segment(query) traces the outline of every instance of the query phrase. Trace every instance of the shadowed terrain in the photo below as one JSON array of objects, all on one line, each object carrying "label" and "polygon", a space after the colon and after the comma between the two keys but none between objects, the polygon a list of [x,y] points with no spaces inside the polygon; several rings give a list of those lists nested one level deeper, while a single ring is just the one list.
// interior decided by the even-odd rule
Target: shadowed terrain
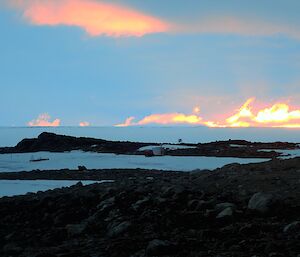
[{"label": "shadowed terrain", "polygon": [[[138,170],[124,170],[60,171],[52,172],[51,179],[114,179],[115,183],[83,186],[79,183],[74,187],[9,198],[5,197],[0,200],[0,255],[4,257],[8,256],[31,257],[69,257],[73,256],[100,257],[188,256],[194,257],[245,256],[268,256],[296,257],[300,252],[300,222],[299,218],[300,208],[300,158],[286,160],[274,160],[266,163],[242,165],[234,164],[213,171],[191,172],[169,172]],[[50,178],[50,172],[45,171],[25,173],[13,173],[10,178]],[[1,178],[9,178],[9,174],[1,174]]]}]

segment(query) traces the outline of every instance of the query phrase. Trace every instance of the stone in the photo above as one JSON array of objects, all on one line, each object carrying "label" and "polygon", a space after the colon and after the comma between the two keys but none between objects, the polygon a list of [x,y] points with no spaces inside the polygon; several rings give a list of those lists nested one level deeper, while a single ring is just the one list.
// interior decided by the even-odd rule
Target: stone
[{"label": "stone", "polygon": [[97,209],[101,212],[103,212],[111,210],[115,203],[115,197],[110,197],[112,198],[109,198],[103,201],[99,204],[97,205]]},{"label": "stone", "polygon": [[43,253],[41,253],[35,256],[36,257],[56,257],[57,255],[47,252]]},{"label": "stone", "polygon": [[147,246],[146,251],[147,256],[161,256],[173,253],[174,251],[174,246],[171,242],[164,240],[155,239],[151,241],[150,241]]},{"label": "stone", "polygon": [[268,193],[258,192],[253,195],[249,201],[248,205],[248,209],[259,212],[260,213],[265,214],[269,212],[271,212],[270,211],[276,202],[276,200],[273,194]]},{"label": "stone", "polygon": [[194,211],[198,210],[200,205],[200,201],[198,200],[197,200],[193,199],[195,200],[190,200],[187,205],[189,210]]},{"label": "stone", "polygon": [[136,211],[140,209],[141,208],[145,207],[150,200],[150,199],[151,198],[147,197],[143,199],[138,201],[132,205],[132,208]]},{"label": "stone", "polygon": [[116,237],[121,235],[128,231],[131,226],[131,223],[127,221],[124,221],[120,223],[114,223],[109,226],[109,228],[108,233],[107,233],[109,237]]},{"label": "stone", "polygon": [[222,211],[218,214],[216,218],[219,219],[232,217],[234,212],[232,208],[230,207],[228,207]]},{"label": "stone", "polygon": [[289,224],[284,227],[283,232],[287,234],[291,234],[300,233],[300,221],[296,221],[294,222],[293,222]]},{"label": "stone", "polygon": [[228,208],[230,208],[234,210],[236,209],[236,205],[232,203],[226,202],[224,203],[220,203],[215,205],[215,210],[218,212],[220,212]]},{"label": "stone", "polygon": [[8,243],[10,244],[6,244],[3,248],[3,252],[11,254],[18,254],[22,252],[24,250],[21,247],[13,243]]},{"label": "stone", "polygon": [[83,233],[87,226],[87,224],[86,223],[83,223],[79,224],[68,224],[66,227],[67,232],[69,236],[77,236]]}]

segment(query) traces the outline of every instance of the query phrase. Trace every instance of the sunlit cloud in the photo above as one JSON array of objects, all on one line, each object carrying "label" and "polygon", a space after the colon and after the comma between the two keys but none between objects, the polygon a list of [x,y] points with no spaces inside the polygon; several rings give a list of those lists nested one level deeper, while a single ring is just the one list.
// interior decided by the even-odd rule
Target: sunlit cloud
[{"label": "sunlit cloud", "polygon": [[142,36],[146,34],[164,32],[168,30],[168,24],[165,22],[159,19],[130,8],[117,4],[93,0],[11,0],[7,3],[12,7],[21,11],[25,19],[34,25],[49,26],[57,26],[62,25],[79,27],[86,31],[89,36],[98,36],[103,35],[115,37],[128,36]]},{"label": "sunlit cloud", "polygon": [[277,127],[296,128],[300,128],[300,109],[293,108],[285,103],[276,103],[266,108],[260,109],[257,111],[253,111],[253,107],[250,105],[254,103],[255,98],[249,98],[245,103],[236,113],[225,120],[225,122],[221,121],[217,121],[207,122],[204,124],[210,127]]},{"label": "sunlit cloud", "polygon": [[60,119],[56,119],[52,121],[50,121],[51,119],[50,115],[46,113],[42,114],[40,114],[37,119],[31,121],[26,125],[33,127],[55,127],[60,126],[61,121]]},{"label": "sunlit cloud", "polygon": [[85,121],[81,122],[79,124],[80,127],[86,127],[90,126],[90,123]]},{"label": "sunlit cloud", "polygon": [[134,123],[135,117],[128,117],[125,121],[125,122],[120,124],[114,125],[117,127],[126,127],[134,125]]},{"label": "sunlit cloud", "polygon": [[201,125],[209,127],[217,127],[221,128],[230,127],[232,128],[237,127],[275,127],[296,128],[300,128],[300,109],[293,108],[285,103],[277,103],[265,108],[254,111],[252,105],[255,101],[255,98],[249,98],[239,109],[233,112],[234,114],[226,118],[217,120],[206,120],[200,116],[200,107],[195,107],[192,114],[174,113],[154,114],[147,116],[140,120],[135,121],[134,117],[127,118],[124,123],[116,125],[117,126],[122,127],[153,124],[164,125],[174,125],[178,124],[195,125]]},{"label": "sunlit cloud", "polygon": [[144,125],[153,124],[166,125],[187,124],[197,125],[202,124],[202,117],[199,116],[195,114],[172,113],[164,113],[162,114],[154,114],[147,116],[140,120],[135,122],[135,118],[131,117],[127,118],[125,122],[121,124],[117,124],[116,126],[121,127],[131,126],[138,125]]},{"label": "sunlit cloud", "polygon": [[208,16],[191,22],[185,22],[169,21],[147,14],[124,5],[97,0],[5,0],[8,5],[13,8],[21,11],[23,17],[32,25],[45,26],[73,26],[82,28],[87,34],[93,37],[103,35],[115,37],[130,36],[134,36],[138,37],[153,33],[159,33],[180,34],[184,33],[201,34],[232,34],[246,36],[264,36],[285,35],[293,38],[300,39],[300,32],[299,28],[290,24],[279,23],[275,23],[259,17],[246,18],[233,15]]}]

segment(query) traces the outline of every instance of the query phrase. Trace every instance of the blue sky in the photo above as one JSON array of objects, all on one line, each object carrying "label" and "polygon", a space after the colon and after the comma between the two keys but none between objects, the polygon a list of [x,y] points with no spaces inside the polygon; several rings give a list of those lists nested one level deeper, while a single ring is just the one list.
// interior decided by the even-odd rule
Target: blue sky
[{"label": "blue sky", "polygon": [[[23,126],[43,113],[47,113],[54,119],[59,118],[62,125],[77,125],[83,120],[97,126],[118,124],[130,116],[140,118],[155,113],[181,112],[190,113],[194,106],[201,106],[201,116],[210,118],[222,112],[229,112],[240,106],[247,98],[255,96],[261,102],[274,102],[282,99],[296,106],[300,99],[300,32],[299,1],[285,0],[230,1],[168,0],[160,1],[121,0],[113,2],[171,24],[176,28],[169,31],[147,33],[142,36],[113,36],[105,34],[91,36],[79,26],[54,26],[33,24],[24,17],[24,10],[19,8],[10,8],[3,4],[0,8],[0,29],[1,33],[0,48],[0,84],[1,88],[0,101],[0,126]],[[242,23],[238,29],[233,31],[221,25],[229,18]],[[108,3],[112,1],[97,1]]]}]

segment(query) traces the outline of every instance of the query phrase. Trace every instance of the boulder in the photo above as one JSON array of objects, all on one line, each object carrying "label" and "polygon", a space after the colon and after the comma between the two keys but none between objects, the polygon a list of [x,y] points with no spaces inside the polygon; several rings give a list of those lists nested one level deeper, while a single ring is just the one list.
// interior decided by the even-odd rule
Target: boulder
[{"label": "boulder", "polygon": [[300,221],[296,221],[294,222],[293,222],[289,224],[284,227],[283,232],[287,234],[291,234],[300,233]]},{"label": "boulder", "polygon": [[233,207],[228,207],[222,211],[218,214],[216,218],[219,219],[229,218],[233,216],[234,212],[235,211],[231,208]]},{"label": "boulder", "polygon": [[142,208],[143,208],[149,203],[150,199],[151,198],[147,197],[146,198],[139,200],[133,204],[132,205],[132,210],[133,208],[136,212],[137,211]]},{"label": "boulder", "polygon": [[263,214],[269,213],[278,202],[278,198],[277,200],[274,195],[270,193],[258,192],[259,193],[255,193],[251,198],[248,203],[248,209]]},{"label": "boulder", "polygon": [[230,208],[230,209],[234,210],[236,209],[236,205],[232,203],[226,202],[224,203],[220,203],[215,205],[215,209],[217,212],[221,212],[226,209]]},{"label": "boulder", "polygon": [[128,221],[124,221],[120,223],[114,223],[109,226],[107,235],[110,237],[117,237],[123,234],[128,231],[131,226],[131,223]]}]

